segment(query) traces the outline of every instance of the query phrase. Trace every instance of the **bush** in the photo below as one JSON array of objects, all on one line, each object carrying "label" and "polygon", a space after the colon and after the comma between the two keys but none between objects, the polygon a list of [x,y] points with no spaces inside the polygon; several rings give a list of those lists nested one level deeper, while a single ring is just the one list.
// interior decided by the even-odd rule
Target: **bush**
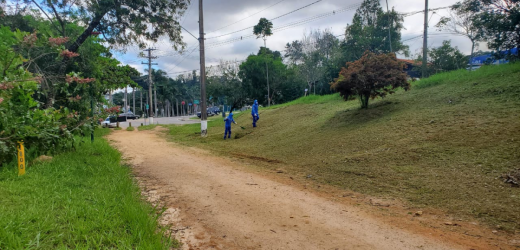
[{"label": "bush", "polygon": [[[24,68],[24,63],[28,61],[18,52],[25,47],[34,47],[37,40],[36,35],[18,31],[12,32],[6,27],[0,27],[0,78],[0,165],[13,161],[16,156],[16,147],[19,141],[23,141],[29,153],[37,156],[43,154],[50,154],[74,147],[74,134],[84,134],[92,129],[92,118],[88,119],[82,118],[79,113],[64,107],[57,110],[53,108],[41,109],[41,104],[32,97],[37,93],[41,78],[36,77]],[[77,103],[82,98],[77,95],[69,101]],[[89,79],[82,79],[75,77],[78,81],[92,81]]]}]

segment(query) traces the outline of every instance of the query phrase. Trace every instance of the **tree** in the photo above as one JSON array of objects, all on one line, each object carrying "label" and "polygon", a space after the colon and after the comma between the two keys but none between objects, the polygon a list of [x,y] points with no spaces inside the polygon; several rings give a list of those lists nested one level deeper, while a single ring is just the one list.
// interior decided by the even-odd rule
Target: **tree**
[{"label": "tree", "polygon": [[[272,35],[272,26],[273,28],[272,22],[271,22],[265,18],[261,18],[258,24],[254,26],[253,32],[256,36],[257,34],[257,39],[261,37],[264,41],[264,48],[266,48],[267,49],[266,45],[266,41],[267,37]],[[268,99],[268,106],[270,106],[271,100],[270,102],[269,96],[270,96],[269,75],[268,77],[269,72],[268,67],[266,61],[266,75],[267,75],[266,79],[267,83]]]},{"label": "tree", "polygon": [[407,80],[407,76],[404,72],[404,63],[398,61],[394,53],[382,54],[376,54],[367,50],[360,59],[354,62],[347,62],[345,67],[343,67],[339,73],[339,77],[335,81],[331,83],[331,87],[340,93],[343,98],[347,101],[352,95],[356,95],[360,98],[361,108],[368,108],[369,98],[384,97],[388,94],[394,93],[394,90],[401,87],[407,90],[411,87]]},{"label": "tree", "polygon": [[[302,41],[294,41],[286,45],[286,51],[285,58],[289,59],[290,63],[295,64],[300,75],[304,78],[307,83],[310,92],[314,86],[314,92],[316,95],[316,88],[319,83],[321,87],[318,91],[318,94],[326,94],[330,93],[330,88],[324,89],[323,85],[332,81],[335,76],[340,69],[343,63],[339,64],[337,62],[337,55],[341,54],[339,48],[339,40],[328,30],[315,30],[303,35]],[[331,68],[334,68],[334,76],[330,77],[327,73],[331,72]]]},{"label": "tree", "polygon": [[44,16],[51,22],[52,26],[62,37],[66,37],[70,36],[67,31],[66,26],[71,23],[80,23],[84,24],[82,32],[69,43],[67,49],[72,52],[77,52],[78,49],[93,32],[99,32],[109,44],[116,46],[124,46],[129,44],[136,43],[141,47],[145,46],[145,41],[150,40],[156,42],[159,37],[166,34],[172,42],[172,46],[177,50],[179,45],[183,46],[181,34],[181,28],[177,20],[183,13],[189,4],[189,0],[145,0],[141,1],[125,0],[80,0],[76,1],[62,0],[55,0],[51,1],[45,0],[32,0],[25,3],[34,6],[38,11],[33,15]]},{"label": "tree", "polygon": [[[98,92],[93,96],[88,92],[93,89],[99,90],[99,86],[94,78],[84,78],[78,73],[70,73],[63,77],[66,81],[58,87],[63,98],[59,101],[63,105],[58,109],[51,108],[43,109],[36,97],[38,97],[39,85],[44,84],[46,79],[54,76],[35,75],[27,70],[31,65],[36,63],[36,58],[30,57],[31,52],[40,51],[57,50],[55,40],[49,39],[39,39],[36,34],[18,31],[11,32],[9,27],[0,27],[0,78],[0,166],[5,163],[9,163],[16,155],[16,148],[17,142],[23,140],[28,151],[35,155],[59,152],[61,150],[73,148],[78,137],[94,129],[92,123],[95,119],[91,115],[89,107],[91,98],[98,99],[102,95]],[[47,63],[52,64],[53,60]]]},{"label": "tree", "polygon": [[432,68],[436,73],[441,72],[456,70],[465,68],[468,62],[467,57],[459,51],[457,47],[452,47],[450,41],[443,41],[442,46],[435,48],[431,49],[429,53],[429,63],[428,67]]},{"label": "tree", "polygon": [[359,59],[363,54],[364,51],[368,50],[375,53],[386,53],[390,52],[389,33],[389,29],[391,36],[391,45],[394,52],[408,55],[408,47],[401,42],[401,33],[403,18],[394,10],[388,12],[384,12],[381,6],[379,0],[364,0],[362,4],[356,11],[351,24],[346,27],[345,38],[345,42],[343,45],[345,56],[345,61],[351,61]]},{"label": "tree", "polygon": [[466,37],[470,40],[472,44],[471,51],[469,59],[469,63],[471,63],[475,47],[475,43],[482,40],[483,34],[482,30],[477,25],[475,19],[477,14],[469,9],[468,2],[466,2],[456,4],[452,7],[448,17],[442,17],[439,22],[435,25],[438,29],[455,33]]},{"label": "tree", "polygon": [[[36,19],[47,20],[48,24],[47,30],[52,31],[53,37],[68,38],[63,45],[66,51],[71,55],[78,53],[83,45],[93,36],[101,35],[106,43],[113,48],[120,48],[130,44],[137,44],[141,47],[145,46],[146,41],[157,41],[160,36],[167,35],[170,39],[175,50],[185,47],[181,36],[181,29],[177,20],[187,7],[189,0],[145,0],[141,1],[125,0],[80,0],[76,1],[62,0],[32,0],[23,2],[22,9],[35,9],[25,14],[31,15]],[[54,73],[57,77],[52,81],[47,82],[46,100],[45,107],[57,106],[55,102],[58,98],[59,91],[56,85],[63,82],[63,77],[77,62],[78,58],[68,57],[63,57]]]},{"label": "tree", "polygon": [[253,95],[249,95],[250,90],[252,89],[248,82],[241,81],[239,77],[239,64],[235,61],[222,61],[215,68],[207,71],[209,73],[208,80],[208,94],[221,105],[226,104],[231,105],[231,110],[240,108],[248,102],[250,102]]},{"label": "tree", "polygon": [[471,12],[475,15],[472,20],[483,36],[488,41],[488,47],[494,49],[497,53],[494,54],[498,57],[508,57],[511,59],[518,58],[520,54],[508,54],[500,53],[500,51],[509,50],[515,48],[520,48],[520,1],[516,0],[464,0],[463,2],[459,2],[454,6],[464,12]]}]

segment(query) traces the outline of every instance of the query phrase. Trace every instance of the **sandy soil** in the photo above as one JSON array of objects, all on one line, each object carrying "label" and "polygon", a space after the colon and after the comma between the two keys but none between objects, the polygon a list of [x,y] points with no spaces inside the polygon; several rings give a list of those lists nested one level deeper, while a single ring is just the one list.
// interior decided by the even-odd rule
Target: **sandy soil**
[{"label": "sandy soil", "polygon": [[[265,175],[247,171],[247,167],[243,163],[216,156],[199,149],[189,148],[166,141],[158,131],[115,131],[108,138],[112,144],[122,152],[124,157],[133,167],[134,173],[150,202],[166,207],[161,222],[171,228],[171,233],[184,244],[182,249],[387,249],[490,249],[489,245],[479,247],[479,241],[453,241],[453,237],[439,237],[426,227],[419,230],[408,227],[398,219],[386,220],[371,215],[362,205],[339,202],[302,187],[274,180]],[[372,205],[387,207],[371,199]]]}]

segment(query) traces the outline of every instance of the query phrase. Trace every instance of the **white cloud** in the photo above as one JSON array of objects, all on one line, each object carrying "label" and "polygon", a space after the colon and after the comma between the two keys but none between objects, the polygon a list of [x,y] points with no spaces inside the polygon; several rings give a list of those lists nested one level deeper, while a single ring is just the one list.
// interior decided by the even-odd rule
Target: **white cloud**
[{"label": "white cloud", "polygon": [[[255,25],[261,17],[272,18],[284,14],[315,1],[316,0],[294,1],[286,0],[264,11],[230,26],[211,33],[211,31],[236,22],[260,11],[280,1],[280,0],[257,1],[247,0],[229,0],[225,1],[206,1],[204,7],[204,17],[206,37],[218,36]],[[349,11],[335,14],[330,16],[274,33],[267,41],[267,45],[270,49],[283,51],[286,43],[300,39],[304,33],[314,29],[330,29],[336,35],[343,34],[346,25],[351,22],[355,9]],[[180,55],[171,48],[166,38],[151,46],[158,48],[153,54],[160,56],[155,60],[159,65],[154,67],[172,73],[199,68],[199,52],[197,48],[188,56],[191,50],[185,52],[184,55]],[[263,44],[262,39],[248,38],[216,47],[209,46],[206,52],[206,64],[211,65],[217,64],[220,59],[227,60],[242,60],[252,53],[256,53]],[[309,7],[273,21],[274,28],[309,18],[321,14],[344,8],[361,2],[361,0],[354,1],[336,0],[324,0]],[[429,46],[439,46],[443,40],[451,40],[453,45],[458,47],[462,52],[468,54],[471,48],[469,40],[465,37],[449,35],[434,35],[441,32],[436,30],[434,26],[443,15],[447,15],[447,10],[439,10],[432,14],[430,11]],[[402,32],[402,40],[422,35],[424,16],[420,13],[404,18],[404,24],[405,28]],[[186,16],[181,19],[183,26],[196,36],[198,36],[198,1],[193,1]],[[416,0],[389,0],[389,5],[399,12],[406,13],[424,9],[424,1]],[[137,57],[139,50],[132,46],[124,55],[119,54],[115,56],[124,63],[128,62],[144,74],[146,66],[139,63],[145,59]],[[230,39],[244,37],[252,34],[252,28],[228,36],[206,40],[206,44],[226,41]],[[412,54],[419,52],[422,47],[422,38],[406,41]],[[436,8],[451,5],[460,0],[444,0],[442,1],[430,1],[430,8]],[[188,48],[196,48],[198,41],[183,30],[184,41],[188,44]],[[381,1],[382,6],[386,11],[386,1]],[[484,45],[479,49],[485,49]]]}]

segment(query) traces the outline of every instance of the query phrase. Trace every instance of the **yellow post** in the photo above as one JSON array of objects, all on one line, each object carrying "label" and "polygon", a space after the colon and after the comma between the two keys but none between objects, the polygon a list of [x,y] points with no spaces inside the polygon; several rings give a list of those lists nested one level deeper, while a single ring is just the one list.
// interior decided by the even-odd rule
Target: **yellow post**
[{"label": "yellow post", "polygon": [[23,141],[18,142],[18,144],[19,144],[17,148],[18,150],[18,162],[19,176],[24,175],[25,173],[25,157]]}]

